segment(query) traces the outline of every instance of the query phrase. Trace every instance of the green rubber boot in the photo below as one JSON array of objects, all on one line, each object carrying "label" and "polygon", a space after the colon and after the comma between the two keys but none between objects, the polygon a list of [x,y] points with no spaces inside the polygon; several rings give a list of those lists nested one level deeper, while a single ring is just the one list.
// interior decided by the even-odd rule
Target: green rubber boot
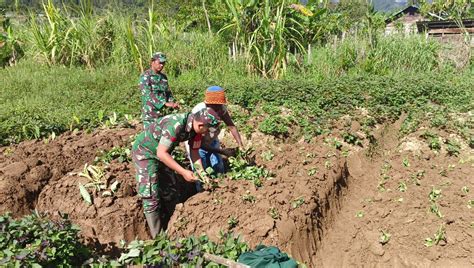
[{"label": "green rubber boot", "polygon": [[161,225],[161,218],[159,212],[151,212],[153,213],[149,213],[145,214],[146,219],[150,230],[150,233],[153,239],[155,238],[157,234],[161,231],[162,226]]}]

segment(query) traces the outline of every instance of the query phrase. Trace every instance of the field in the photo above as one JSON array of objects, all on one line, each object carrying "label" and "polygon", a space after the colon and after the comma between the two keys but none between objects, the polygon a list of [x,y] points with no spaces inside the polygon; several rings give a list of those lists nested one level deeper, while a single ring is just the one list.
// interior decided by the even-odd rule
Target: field
[{"label": "field", "polygon": [[[202,2],[211,16],[202,12],[201,3],[175,13],[166,20],[160,20],[154,6],[149,6],[134,17],[120,10],[95,11],[91,1],[68,11],[47,0],[43,16],[23,14],[4,25],[0,48],[3,67],[0,74],[0,266],[71,266],[112,267],[131,264],[195,267],[217,265],[203,258],[205,252],[236,260],[240,254],[260,244],[277,246],[305,267],[472,267],[474,263],[474,75],[472,51],[469,40],[459,39],[455,42],[415,35],[384,36],[380,13],[361,13],[351,5],[343,9],[309,5],[307,9],[287,1],[242,7],[232,0],[225,4]],[[179,176],[162,184],[173,184],[177,191],[168,194],[164,205],[174,210],[165,233],[150,241],[141,201],[136,192],[135,172],[129,151],[136,135],[141,131],[139,73],[148,67],[148,54],[158,50],[165,51],[171,61],[165,67],[173,94],[184,104],[179,112],[186,112],[203,99],[204,88],[217,83],[226,89],[230,112],[244,138],[245,148],[235,157],[226,158],[227,171],[213,188],[197,193],[194,184],[187,183]],[[235,147],[235,142],[227,130],[221,140],[223,147]],[[189,166],[181,146],[172,156],[185,166]],[[243,9],[256,16],[244,16],[237,11]],[[362,24],[352,21],[358,13]],[[334,24],[338,18],[348,24]],[[252,31],[246,28],[261,25]]]}]

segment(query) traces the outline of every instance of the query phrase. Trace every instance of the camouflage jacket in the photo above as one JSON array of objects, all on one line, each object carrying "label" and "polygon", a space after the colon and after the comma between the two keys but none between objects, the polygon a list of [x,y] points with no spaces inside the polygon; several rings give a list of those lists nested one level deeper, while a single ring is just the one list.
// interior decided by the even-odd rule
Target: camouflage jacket
[{"label": "camouflage jacket", "polygon": [[160,117],[162,115],[161,111],[166,102],[175,102],[174,98],[169,88],[167,77],[166,75],[160,72],[156,74],[152,69],[148,69],[141,75],[139,81],[139,85],[141,93],[142,113],[142,119],[145,121],[151,121]]},{"label": "camouflage jacket", "polygon": [[194,115],[190,113],[183,113],[179,114],[173,114],[165,116],[155,121],[137,137],[133,145],[133,151],[139,151],[143,154],[149,157],[156,158],[157,148],[159,144],[166,146],[170,152],[181,142],[190,140],[189,141],[191,148],[195,149],[200,147],[201,135],[196,134],[193,128],[193,121]]}]

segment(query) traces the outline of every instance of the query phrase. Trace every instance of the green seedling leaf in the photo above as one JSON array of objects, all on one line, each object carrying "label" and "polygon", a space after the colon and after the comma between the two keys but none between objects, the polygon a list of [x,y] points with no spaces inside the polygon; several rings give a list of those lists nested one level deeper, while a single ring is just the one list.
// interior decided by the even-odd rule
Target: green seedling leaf
[{"label": "green seedling leaf", "polygon": [[362,218],[364,216],[364,212],[363,211],[360,211],[356,212],[356,217],[358,218]]},{"label": "green seedling leaf", "polygon": [[303,197],[300,197],[296,199],[292,202],[292,208],[297,208],[304,204],[305,201]]},{"label": "green seedling leaf", "polygon": [[461,190],[464,194],[470,193],[469,192],[469,188],[467,186],[463,186]]},{"label": "green seedling leaf", "polygon": [[474,200],[469,200],[468,203],[467,207],[470,209],[473,207],[474,207]]},{"label": "green seedling leaf", "polygon": [[112,192],[108,191],[104,191],[103,193],[102,191],[102,197],[107,197],[112,196]]},{"label": "green seedling leaf", "polygon": [[79,187],[81,195],[85,202],[89,204],[90,206],[92,203],[91,197],[90,195],[86,188],[81,184],[79,184]]},{"label": "green seedling leaf", "polygon": [[434,245],[434,242],[432,238],[426,238],[425,241],[424,245],[427,247],[430,247]]},{"label": "green seedling leaf", "polygon": [[382,233],[379,239],[379,242],[383,245],[384,245],[389,242],[389,241],[391,238],[391,234],[388,233],[388,232],[381,230],[381,234]]}]

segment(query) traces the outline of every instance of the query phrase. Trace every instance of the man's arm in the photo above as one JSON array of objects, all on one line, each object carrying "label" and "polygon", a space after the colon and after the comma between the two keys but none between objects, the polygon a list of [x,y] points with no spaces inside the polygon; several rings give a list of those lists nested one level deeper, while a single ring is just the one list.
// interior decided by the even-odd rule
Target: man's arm
[{"label": "man's arm", "polygon": [[181,174],[186,181],[196,181],[197,179],[192,171],[188,170],[184,168],[176,162],[168,152],[168,147],[162,144],[159,144],[157,150],[157,155],[158,159],[166,165],[166,166],[175,171],[179,174]]},{"label": "man's arm", "polygon": [[239,132],[232,119],[228,111],[226,111],[221,118],[229,129],[232,135],[237,143],[239,147],[243,147],[243,143]]}]

